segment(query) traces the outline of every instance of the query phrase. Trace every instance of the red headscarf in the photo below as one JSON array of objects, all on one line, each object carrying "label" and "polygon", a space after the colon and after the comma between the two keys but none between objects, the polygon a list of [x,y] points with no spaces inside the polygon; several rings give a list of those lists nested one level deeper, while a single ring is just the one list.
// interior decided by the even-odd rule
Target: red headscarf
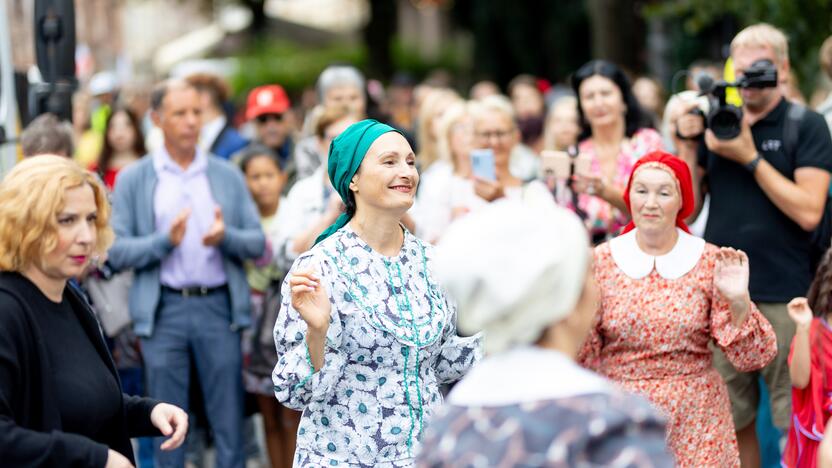
[{"label": "red headscarf", "polygon": [[[631,172],[628,183],[623,195],[624,201],[632,218],[632,210],[629,195],[634,174],[638,171],[641,166],[650,163],[656,163],[660,166],[663,166],[670,171],[678,183],[682,200],[682,206],[676,218],[676,226],[688,233],[691,233],[684,220],[693,213],[695,202],[690,171],[686,162],[680,158],[663,151],[654,151],[646,155],[636,162]],[[635,228],[634,222],[630,221],[621,232],[621,234],[627,233]]]}]

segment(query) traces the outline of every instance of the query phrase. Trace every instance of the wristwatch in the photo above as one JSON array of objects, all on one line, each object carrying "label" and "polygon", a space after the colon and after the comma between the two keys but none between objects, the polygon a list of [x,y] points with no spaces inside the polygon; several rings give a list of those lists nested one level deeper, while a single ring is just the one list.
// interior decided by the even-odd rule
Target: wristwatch
[{"label": "wristwatch", "polygon": [[745,164],[744,165],[745,169],[749,172],[753,174],[755,172],[758,165],[762,159],[762,156],[758,153],[757,152],[753,160]]}]

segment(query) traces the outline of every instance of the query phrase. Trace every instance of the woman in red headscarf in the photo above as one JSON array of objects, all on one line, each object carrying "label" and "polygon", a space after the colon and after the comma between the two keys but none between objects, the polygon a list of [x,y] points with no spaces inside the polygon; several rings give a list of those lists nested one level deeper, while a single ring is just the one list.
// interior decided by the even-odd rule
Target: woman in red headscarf
[{"label": "woman in red headscarf", "polygon": [[668,417],[668,441],[681,467],[740,466],[739,457],[726,386],[711,364],[710,342],[722,349],[734,366],[743,371],[759,369],[772,360],[777,351],[775,335],[770,325],[750,299],[748,291],[749,268],[746,253],[728,248],[719,248],[691,235],[683,220],[691,213],[694,204],[690,173],[684,161],[670,154],[658,151],[646,155],[635,164],[623,197],[632,219],[620,236],[596,248],[594,255],[595,276],[602,293],[595,325],[579,357],[584,365],[618,382],[625,388],[648,397]]}]

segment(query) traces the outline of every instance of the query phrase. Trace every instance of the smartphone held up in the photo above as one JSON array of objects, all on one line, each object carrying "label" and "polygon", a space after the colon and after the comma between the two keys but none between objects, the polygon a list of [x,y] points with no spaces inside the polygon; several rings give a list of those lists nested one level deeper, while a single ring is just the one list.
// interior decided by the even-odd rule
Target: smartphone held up
[{"label": "smartphone held up", "polygon": [[473,175],[478,178],[491,181],[496,181],[496,172],[494,154],[493,149],[473,149],[470,153],[472,172]]}]

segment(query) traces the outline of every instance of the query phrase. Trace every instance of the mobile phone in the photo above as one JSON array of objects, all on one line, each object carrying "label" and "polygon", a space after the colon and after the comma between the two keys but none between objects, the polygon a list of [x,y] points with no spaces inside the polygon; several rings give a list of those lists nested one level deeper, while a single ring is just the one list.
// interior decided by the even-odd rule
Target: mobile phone
[{"label": "mobile phone", "polygon": [[471,163],[473,175],[479,178],[492,181],[496,181],[496,174],[494,157],[494,153],[492,149],[475,149],[470,152]]},{"label": "mobile phone", "polygon": [[574,164],[575,174],[583,176],[591,175],[591,168],[592,158],[590,154],[586,153],[579,153],[575,158]]},{"label": "mobile phone", "polygon": [[569,178],[571,169],[571,160],[568,154],[564,151],[552,151],[546,150],[541,153],[541,172],[544,178],[553,177],[560,180],[564,180]]}]

